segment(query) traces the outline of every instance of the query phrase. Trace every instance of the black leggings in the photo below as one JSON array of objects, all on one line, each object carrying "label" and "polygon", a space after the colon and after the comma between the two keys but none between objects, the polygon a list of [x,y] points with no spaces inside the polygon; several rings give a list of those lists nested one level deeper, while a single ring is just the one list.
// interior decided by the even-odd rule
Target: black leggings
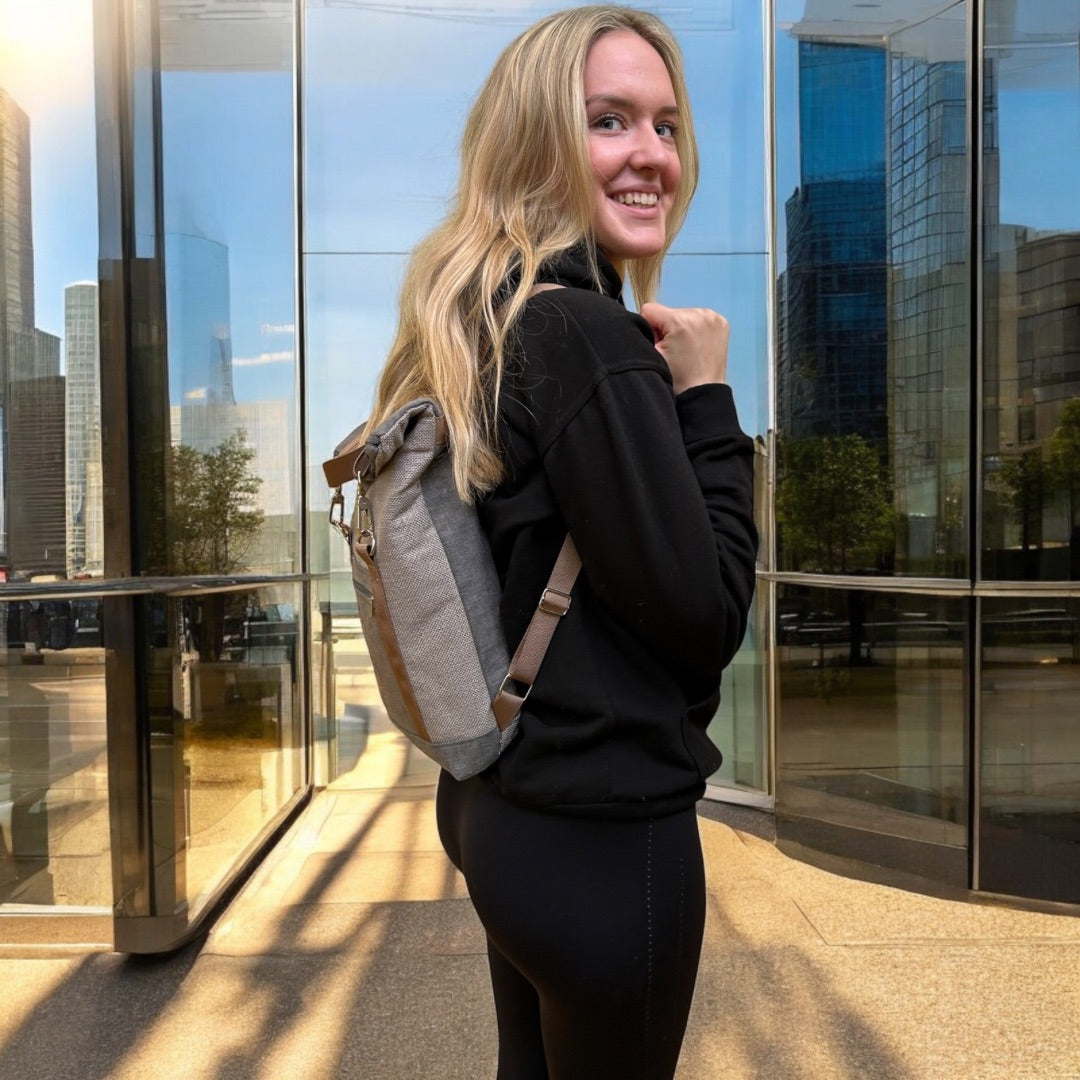
[{"label": "black leggings", "polygon": [[499,1080],[666,1080],[674,1075],[693,994],[704,924],[705,898],[703,862],[694,808],[653,820],[596,820],[535,812],[509,803],[479,778],[459,783],[442,773],[437,798],[438,828],[446,852],[465,877],[474,906],[486,931],[499,1037]]}]

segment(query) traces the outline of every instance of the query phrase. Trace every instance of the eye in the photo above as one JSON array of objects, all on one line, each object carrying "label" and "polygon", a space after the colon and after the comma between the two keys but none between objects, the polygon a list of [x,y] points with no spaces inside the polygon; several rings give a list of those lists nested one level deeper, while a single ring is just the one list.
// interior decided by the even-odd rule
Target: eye
[{"label": "eye", "polygon": [[596,129],[604,131],[615,131],[620,130],[625,126],[622,118],[615,114],[605,114],[598,117],[593,121],[591,126]]},{"label": "eye", "polygon": [[676,135],[678,130],[678,125],[670,121],[665,121],[656,125],[656,132],[663,138],[673,139]]}]

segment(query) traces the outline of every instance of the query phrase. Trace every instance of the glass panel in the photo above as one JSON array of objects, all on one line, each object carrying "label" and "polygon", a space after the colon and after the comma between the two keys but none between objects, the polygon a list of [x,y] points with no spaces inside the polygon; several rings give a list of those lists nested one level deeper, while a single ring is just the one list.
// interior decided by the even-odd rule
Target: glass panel
[{"label": "glass panel", "polygon": [[105,683],[100,600],[48,594],[49,584],[103,575],[103,519],[97,283],[98,251],[92,1],[52,0],[37,4],[0,0],[0,599],[8,582],[39,581],[44,599],[0,602],[0,904],[110,908],[112,900],[105,725]]},{"label": "glass panel", "polygon": [[[910,11],[875,12],[876,5],[835,5],[825,22],[805,0],[777,0],[776,95],[778,233],[776,422],[779,435],[776,506],[779,568],[794,571],[963,577],[967,572],[968,385],[969,381],[967,229],[968,156],[965,135],[966,4],[918,4]],[[911,28],[883,20],[907,15]]]},{"label": "glass panel", "polygon": [[81,578],[103,574],[102,486],[97,304],[98,250],[92,0],[50,0],[40,3],[0,0],[0,580]]},{"label": "glass panel", "polygon": [[1074,194],[1080,169],[1080,73],[1076,61],[1080,16],[1074,5],[1019,5],[1001,0],[987,0],[984,64],[984,340],[983,479],[984,501],[982,571],[984,578],[1022,580],[1080,580],[1080,209]]},{"label": "glass panel", "polygon": [[[331,456],[335,445],[365,418],[373,397],[375,381],[395,332],[397,295],[405,260],[401,255],[338,255],[310,255],[305,259],[308,407],[310,416],[308,457],[311,464],[311,572],[330,573],[329,583],[318,587],[327,593],[319,619],[339,611],[355,616],[355,598],[346,545],[327,525],[329,495],[320,465]],[[339,627],[335,613],[331,631],[333,639],[344,642],[352,638],[351,626]],[[333,641],[323,641],[316,622],[316,653],[329,644],[338,655]],[[344,712],[336,711],[328,719],[344,723]],[[323,733],[332,741],[336,736],[333,723]]]},{"label": "glass panel", "polygon": [[720,706],[708,730],[710,737],[723,753],[723,764],[707,781],[712,785],[766,792],[769,788],[767,731],[765,697],[765,659],[763,618],[766,607],[764,594],[760,594],[752,605],[746,638],[723,676]]},{"label": "glass panel", "polygon": [[1037,598],[984,599],[982,607],[982,721],[980,805],[979,889],[1071,903],[1080,903],[1080,731],[1075,720],[1080,713],[1080,598]]},{"label": "glass panel", "polygon": [[665,262],[660,299],[673,306],[705,306],[723,311],[729,319],[731,331],[729,353],[728,382],[732,386],[742,427],[749,435],[763,438],[768,430],[767,341],[767,265],[764,255],[722,254],[689,256],[672,253]]},{"label": "glass panel", "polygon": [[297,695],[297,641],[300,588],[285,585],[252,592],[227,592],[175,600],[156,599],[145,602],[151,641],[147,651],[151,728],[151,785],[157,914],[170,914],[169,897],[180,911],[185,904],[194,912],[233,867],[238,859],[302,783],[302,724]]},{"label": "glass panel", "polygon": [[3,638],[0,665],[0,904],[94,906],[110,908],[112,894],[106,749],[105,664],[101,625],[101,602],[95,599],[0,602],[0,634]]},{"label": "glass panel", "polygon": [[[965,708],[965,601],[940,597],[780,586],[777,606],[778,704],[778,754],[777,809],[782,818],[805,818],[923,844],[963,849],[967,841],[967,763]],[[929,854],[919,872],[935,877]]]},{"label": "glass panel", "polygon": [[187,5],[161,5],[160,98],[168,381],[168,442],[167,569],[174,574],[291,573],[299,570],[295,324],[296,232],[291,11],[285,5],[263,5],[252,16],[188,17]]}]

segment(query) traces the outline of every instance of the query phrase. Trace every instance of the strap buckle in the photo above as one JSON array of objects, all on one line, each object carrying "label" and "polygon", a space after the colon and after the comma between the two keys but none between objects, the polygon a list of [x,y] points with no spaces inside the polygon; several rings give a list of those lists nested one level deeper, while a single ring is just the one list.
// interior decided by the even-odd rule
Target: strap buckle
[{"label": "strap buckle", "polygon": [[[532,688],[532,683],[522,683],[521,680],[508,673],[504,678],[497,693],[496,698],[505,694],[519,700],[522,706],[530,695]],[[519,694],[517,688],[524,685],[525,689],[524,694]]]},{"label": "strap buckle", "polygon": [[569,593],[565,593],[550,587],[546,587],[543,592],[538,605],[538,609],[546,614],[562,617],[569,611],[571,604],[571,597]]}]

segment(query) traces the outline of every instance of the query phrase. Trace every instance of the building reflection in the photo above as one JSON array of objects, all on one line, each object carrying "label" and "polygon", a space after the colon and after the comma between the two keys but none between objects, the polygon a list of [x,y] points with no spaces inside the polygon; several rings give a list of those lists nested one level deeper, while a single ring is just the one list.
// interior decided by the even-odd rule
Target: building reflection
[{"label": "building reflection", "polygon": [[78,282],[67,286],[64,295],[65,334],[66,514],[66,571],[69,578],[100,577],[104,571],[104,533],[101,442],[100,349],[97,282]]},{"label": "building reflection", "polygon": [[[881,533],[852,557],[821,559],[819,543],[809,552],[801,534],[821,524],[784,515],[784,494],[780,498],[780,560],[782,569],[954,576],[966,573],[968,444],[967,153],[965,122],[965,43],[952,32],[940,35],[928,56],[926,35],[852,42],[855,32],[841,22],[839,39],[829,40],[819,21],[794,25],[799,95],[799,187],[786,200],[787,243],[785,269],[778,279],[777,420],[780,437],[779,486],[817,484],[829,466],[836,472],[834,498],[842,503],[854,489],[865,500],[882,504],[876,528],[861,524],[856,531]],[[846,439],[847,453],[838,454],[835,440]]]},{"label": "building reflection", "polygon": [[985,284],[988,304],[995,317],[995,330],[986,349],[989,376],[999,391],[984,404],[986,512],[984,523],[984,572],[990,578],[1024,580],[1080,580],[1080,468],[1076,454],[1080,441],[1080,325],[1075,314],[1080,306],[1080,232],[1044,232],[1024,227],[1003,225],[993,231]]}]

